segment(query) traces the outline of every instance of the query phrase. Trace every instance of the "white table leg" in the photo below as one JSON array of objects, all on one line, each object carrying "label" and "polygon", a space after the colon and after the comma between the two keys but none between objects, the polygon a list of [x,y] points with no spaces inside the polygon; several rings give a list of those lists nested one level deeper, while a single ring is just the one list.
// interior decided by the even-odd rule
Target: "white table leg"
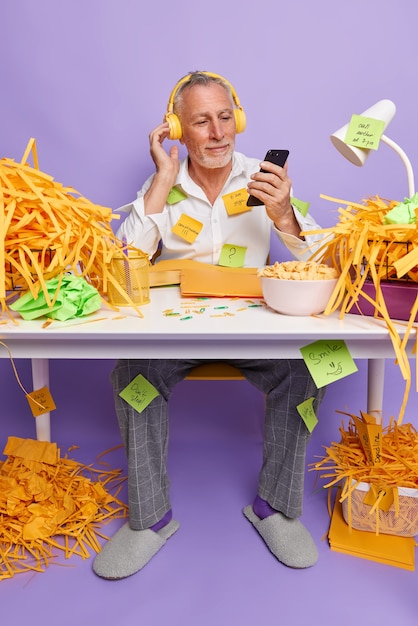
[{"label": "white table leg", "polygon": [[385,367],[385,359],[368,359],[368,381],[367,404],[367,413],[377,418],[378,423],[382,423],[383,409],[384,379]]},{"label": "white table leg", "polygon": [[[49,363],[48,359],[31,359],[32,367],[32,372],[33,390],[41,389],[45,386],[49,388]],[[36,431],[37,439],[41,441],[51,441],[50,416],[49,412],[36,417]]]}]

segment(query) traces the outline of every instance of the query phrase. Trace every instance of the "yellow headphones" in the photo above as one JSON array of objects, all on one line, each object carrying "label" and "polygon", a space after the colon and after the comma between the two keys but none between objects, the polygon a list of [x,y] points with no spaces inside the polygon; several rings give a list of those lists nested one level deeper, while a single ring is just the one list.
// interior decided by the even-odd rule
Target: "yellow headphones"
[{"label": "yellow headphones", "polygon": [[[170,133],[169,138],[176,141],[182,137],[182,130],[179,118],[173,111],[174,105],[174,98],[180,86],[189,81],[191,74],[188,74],[176,84],[170,96],[165,117],[165,121],[169,123]],[[236,128],[236,132],[240,133],[245,130],[246,122],[246,118],[245,113],[241,105],[238,97],[232,85],[223,77],[217,74],[202,71],[197,73],[220,79],[229,86],[235,106],[234,113]]]}]

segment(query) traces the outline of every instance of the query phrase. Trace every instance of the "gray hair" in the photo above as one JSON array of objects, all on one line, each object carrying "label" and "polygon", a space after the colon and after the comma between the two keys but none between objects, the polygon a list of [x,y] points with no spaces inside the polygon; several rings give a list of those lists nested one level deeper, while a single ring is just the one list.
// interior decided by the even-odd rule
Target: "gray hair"
[{"label": "gray hair", "polygon": [[[213,83],[221,85],[225,90],[230,98],[233,105],[233,95],[229,84],[222,77],[201,71],[194,71],[182,78],[179,82],[180,84],[175,94],[173,102],[173,111],[177,112],[181,109],[184,92],[197,85],[207,86]],[[183,79],[187,78],[187,80]]]}]

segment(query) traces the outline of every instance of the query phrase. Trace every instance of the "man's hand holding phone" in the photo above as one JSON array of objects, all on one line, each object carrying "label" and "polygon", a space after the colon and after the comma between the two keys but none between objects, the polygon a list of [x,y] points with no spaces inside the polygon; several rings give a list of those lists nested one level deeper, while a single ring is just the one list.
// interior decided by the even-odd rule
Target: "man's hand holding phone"
[{"label": "man's hand holding phone", "polygon": [[[250,195],[247,202],[247,206],[255,206],[264,205],[267,213],[277,229],[281,231],[295,236],[300,237],[300,227],[293,210],[290,199],[291,182],[287,174],[287,168],[285,166],[289,152],[288,150],[269,150],[266,155],[265,160],[265,168],[252,176],[252,180],[249,184],[249,191]],[[254,195],[256,193],[258,197]]]},{"label": "man's hand holding phone", "polygon": [[[287,160],[289,154],[289,150],[274,150],[272,149],[267,151],[264,161],[273,163],[283,168]],[[260,206],[266,204],[263,200],[250,194],[247,202],[247,206]],[[261,183],[260,187],[264,187],[268,184],[271,184],[267,178],[265,182],[261,179],[259,182]],[[260,169],[260,173],[269,174],[268,170],[264,169]],[[256,177],[253,179],[258,183],[258,178]],[[264,192],[264,189],[260,189],[260,191]],[[267,187],[266,193],[268,193],[268,189]]]}]

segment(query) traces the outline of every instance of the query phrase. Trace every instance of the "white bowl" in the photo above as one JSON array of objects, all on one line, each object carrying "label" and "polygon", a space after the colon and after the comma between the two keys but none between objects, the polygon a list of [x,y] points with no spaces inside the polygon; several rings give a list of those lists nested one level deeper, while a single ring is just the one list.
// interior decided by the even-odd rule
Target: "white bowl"
[{"label": "white bowl", "polygon": [[325,310],[336,284],[338,279],[298,280],[274,278],[261,276],[262,293],[265,301],[268,306],[279,313],[296,316],[307,316],[321,313]]}]

